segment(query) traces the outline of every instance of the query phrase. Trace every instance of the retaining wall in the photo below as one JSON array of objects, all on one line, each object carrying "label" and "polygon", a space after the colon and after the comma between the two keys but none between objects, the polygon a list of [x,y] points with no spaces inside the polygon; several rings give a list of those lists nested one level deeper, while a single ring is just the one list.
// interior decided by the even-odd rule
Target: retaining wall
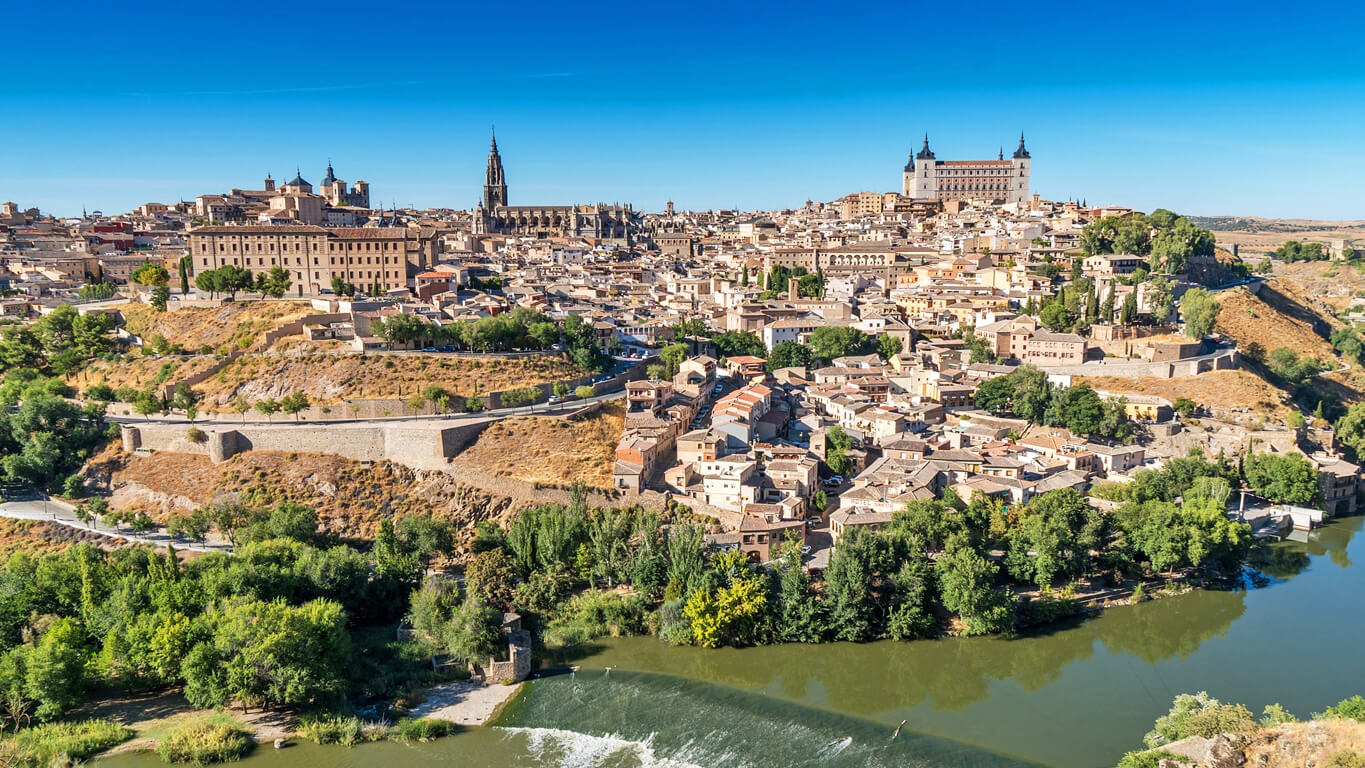
[{"label": "retaining wall", "polygon": [[[133,451],[141,449],[206,455],[214,462],[224,461],[238,453],[255,450],[330,454],[357,461],[389,460],[415,469],[442,469],[483,431],[492,420],[452,425],[439,422],[408,422],[392,424],[358,424],[336,425],[316,424],[244,425],[234,426],[218,425],[150,424],[124,425],[121,433],[125,450]],[[201,436],[198,441],[191,434]]]},{"label": "retaining wall", "polygon": [[1127,361],[1121,362],[1096,361],[1079,365],[1055,366],[1039,366],[1045,373],[1056,375],[1089,376],[1095,377],[1104,376],[1127,378],[1141,378],[1145,377],[1165,379],[1180,377],[1189,377],[1215,370],[1234,369],[1239,366],[1240,356],[1237,349],[1228,349],[1215,354],[1183,360],[1160,362]]}]

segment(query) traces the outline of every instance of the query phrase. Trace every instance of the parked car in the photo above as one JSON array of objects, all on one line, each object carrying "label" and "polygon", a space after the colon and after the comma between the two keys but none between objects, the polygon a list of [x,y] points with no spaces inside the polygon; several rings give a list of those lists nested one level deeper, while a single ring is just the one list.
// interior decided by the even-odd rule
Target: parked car
[{"label": "parked car", "polygon": [[454,347],[450,345],[443,345],[437,347],[437,351],[444,353],[449,353],[454,352]]},{"label": "parked car", "polygon": [[437,347],[425,347],[420,350],[424,353],[433,353],[437,352]]},{"label": "parked car", "polygon": [[548,399],[548,403],[553,404],[563,402],[564,397],[557,396],[552,396]]},{"label": "parked car", "polygon": [[845,479],[840,475],[836,475],[825,480],[823,484],[825,487],[832,488],[836,488],[842,485]]}]

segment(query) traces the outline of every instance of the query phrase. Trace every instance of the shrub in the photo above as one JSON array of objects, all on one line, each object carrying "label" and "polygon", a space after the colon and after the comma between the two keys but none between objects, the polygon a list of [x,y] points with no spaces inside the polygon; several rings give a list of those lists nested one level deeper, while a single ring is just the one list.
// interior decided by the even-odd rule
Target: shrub
[{"label": "shrub", "polygon": [[1298,718],[1278,703],[1274,703],[1266,706],[1263,710],[1263,715],[1259,723],[1264,727],[1273,727],[1281,724],[1298,722]]},{"label": "shrub", "polygon": [[590,386],[584,385],[576,388],[574,392],[577,397],[581,399],[586,399],[594,396],[595,392],[594,388]]},{"label": "shrub", "polygon": [[1324,719],[1348,719],[1365,722],[1365,698],[1359,695],[1355,695],[1338,703],[1319,715],[1315,715],[1315,718]]},{"label": "shrub", "polygon": [[1163,749],[1129,752],[1124,755],[1119,762],[1117,768],[1160,768],[1161,760],[1185,761],[1184,757]]},{"label": "shrub", "polygon": [[192,763],[198,765],[232,761],[242,758],[251,748],[253,743],[247,732],[233,719],[224,715],[209,715],[188,722],[174,729],[156,748],[158,755],[165,761],[175,763]]},{"label": "shrub", "polygon": [[106,384],[100,383],[87,388],[85,395],[87,399],[100,402],[109,402],[115,400],[115,391]]},{"label": "shrub", "polygon": [[300,721],[299,735],[320,745],[335,744],[350,746],[359,743],[376,740],[374,733],[382,734],[384,730],[376,728],[368,728],[358,717],[333,717],[307,718]]},{"label": "shrub", "polygon": [[1245,706],[1238,704],[1225,704],[1203,692],[1194,695],[1184,694],[1176,696],[1168,714],[1158,719],[1152,731],[1147,734],[1144,740],[1147,745],[1154,748],[1191,736],[1211,737],[1224,733],[1242,733],[1254,730],[1256,725],[1249,711]]},{"label": "shrub", "polygon": [[0,765],[22,768],[46,768],[50,766],[65,765],[91,757],[130,738],[133,731],[108,720],[87,720],[76,722],[54,722],[22,730],[13,736],[0,741]]},{"label": "shrub", "polygon": [[597,590],[588,590],[570,599],[546,629],[544,640],[545,645],[552,648],[578,645],[597,637],[606,636],[618,637],[639,634],[645,629],[644,611],[640,598],[626,596],[613,592]]},{"label": "shrub", "polygon": [[454,728],[454,724],[448,721],[432,718],[424,717],[420,718],[405,718],[399,721],[396,727],[398,738],[409,741],[414,740],[422,741],[442,737],[451,733]]},{"label": "shrub", "polygon": [[187,437],[192,443],[201,444],[207,441],[207,436],[205,432],[197,427],[190,427],[187,431]]},{"label": "shrub", "polygon": [[540,398],[541,393],[539,389],[535,387],[525,387],[502,392],[500,399],[502,405],[511,407],[536,403]]},{"label": "shrub", "polygon": [[1332,754],[1324,765],[1324,768],[1365,768],[1365,755],[1354,750],[1346,749]]}]

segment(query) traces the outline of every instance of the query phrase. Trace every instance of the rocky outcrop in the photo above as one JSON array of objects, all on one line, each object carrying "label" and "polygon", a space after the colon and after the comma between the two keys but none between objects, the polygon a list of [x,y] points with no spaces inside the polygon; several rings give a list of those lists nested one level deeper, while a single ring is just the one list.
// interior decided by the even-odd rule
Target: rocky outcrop
[{"label": "rocky outcrop", "polygon": [[1222,734],[1211,738],[1191,737],[1159,747],[1163,752],[1179,755],[1181,759],[1164,758],[1159,762],[1160,768],[1309,768],[1331,765],[1334,758],[1345,753],[1358,755],[1365,760],[1365,723],[1347,719],[1329,719],[1285,724],[1261,729],[1249,734]]},{"label": "rocky outcrop", "polygon": [[1163,746],[1163,750],[1187,758],[1181,761],[1167,759],[1160,761],[1161,768],[1240,768],[1243,763],[1243,747],[1244,737],[1231,734],[1222,734],[1211,738],[1194,736]]}]

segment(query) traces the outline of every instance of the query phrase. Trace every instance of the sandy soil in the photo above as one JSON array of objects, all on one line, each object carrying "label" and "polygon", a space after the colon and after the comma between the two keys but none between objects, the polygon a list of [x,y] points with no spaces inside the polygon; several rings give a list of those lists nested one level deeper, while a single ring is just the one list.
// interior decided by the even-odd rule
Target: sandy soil
[{"label": "sandy soil", "polygon": [[512,685],[491,684],[487,685],[471,682],[456,682],[434,686],[424,691],[425,700],[409,712],[415,717],[429,717],[445,720],[466,726],[483,725],[490,721],[500,708],[514,696],[521,687],[520,683]]}]

